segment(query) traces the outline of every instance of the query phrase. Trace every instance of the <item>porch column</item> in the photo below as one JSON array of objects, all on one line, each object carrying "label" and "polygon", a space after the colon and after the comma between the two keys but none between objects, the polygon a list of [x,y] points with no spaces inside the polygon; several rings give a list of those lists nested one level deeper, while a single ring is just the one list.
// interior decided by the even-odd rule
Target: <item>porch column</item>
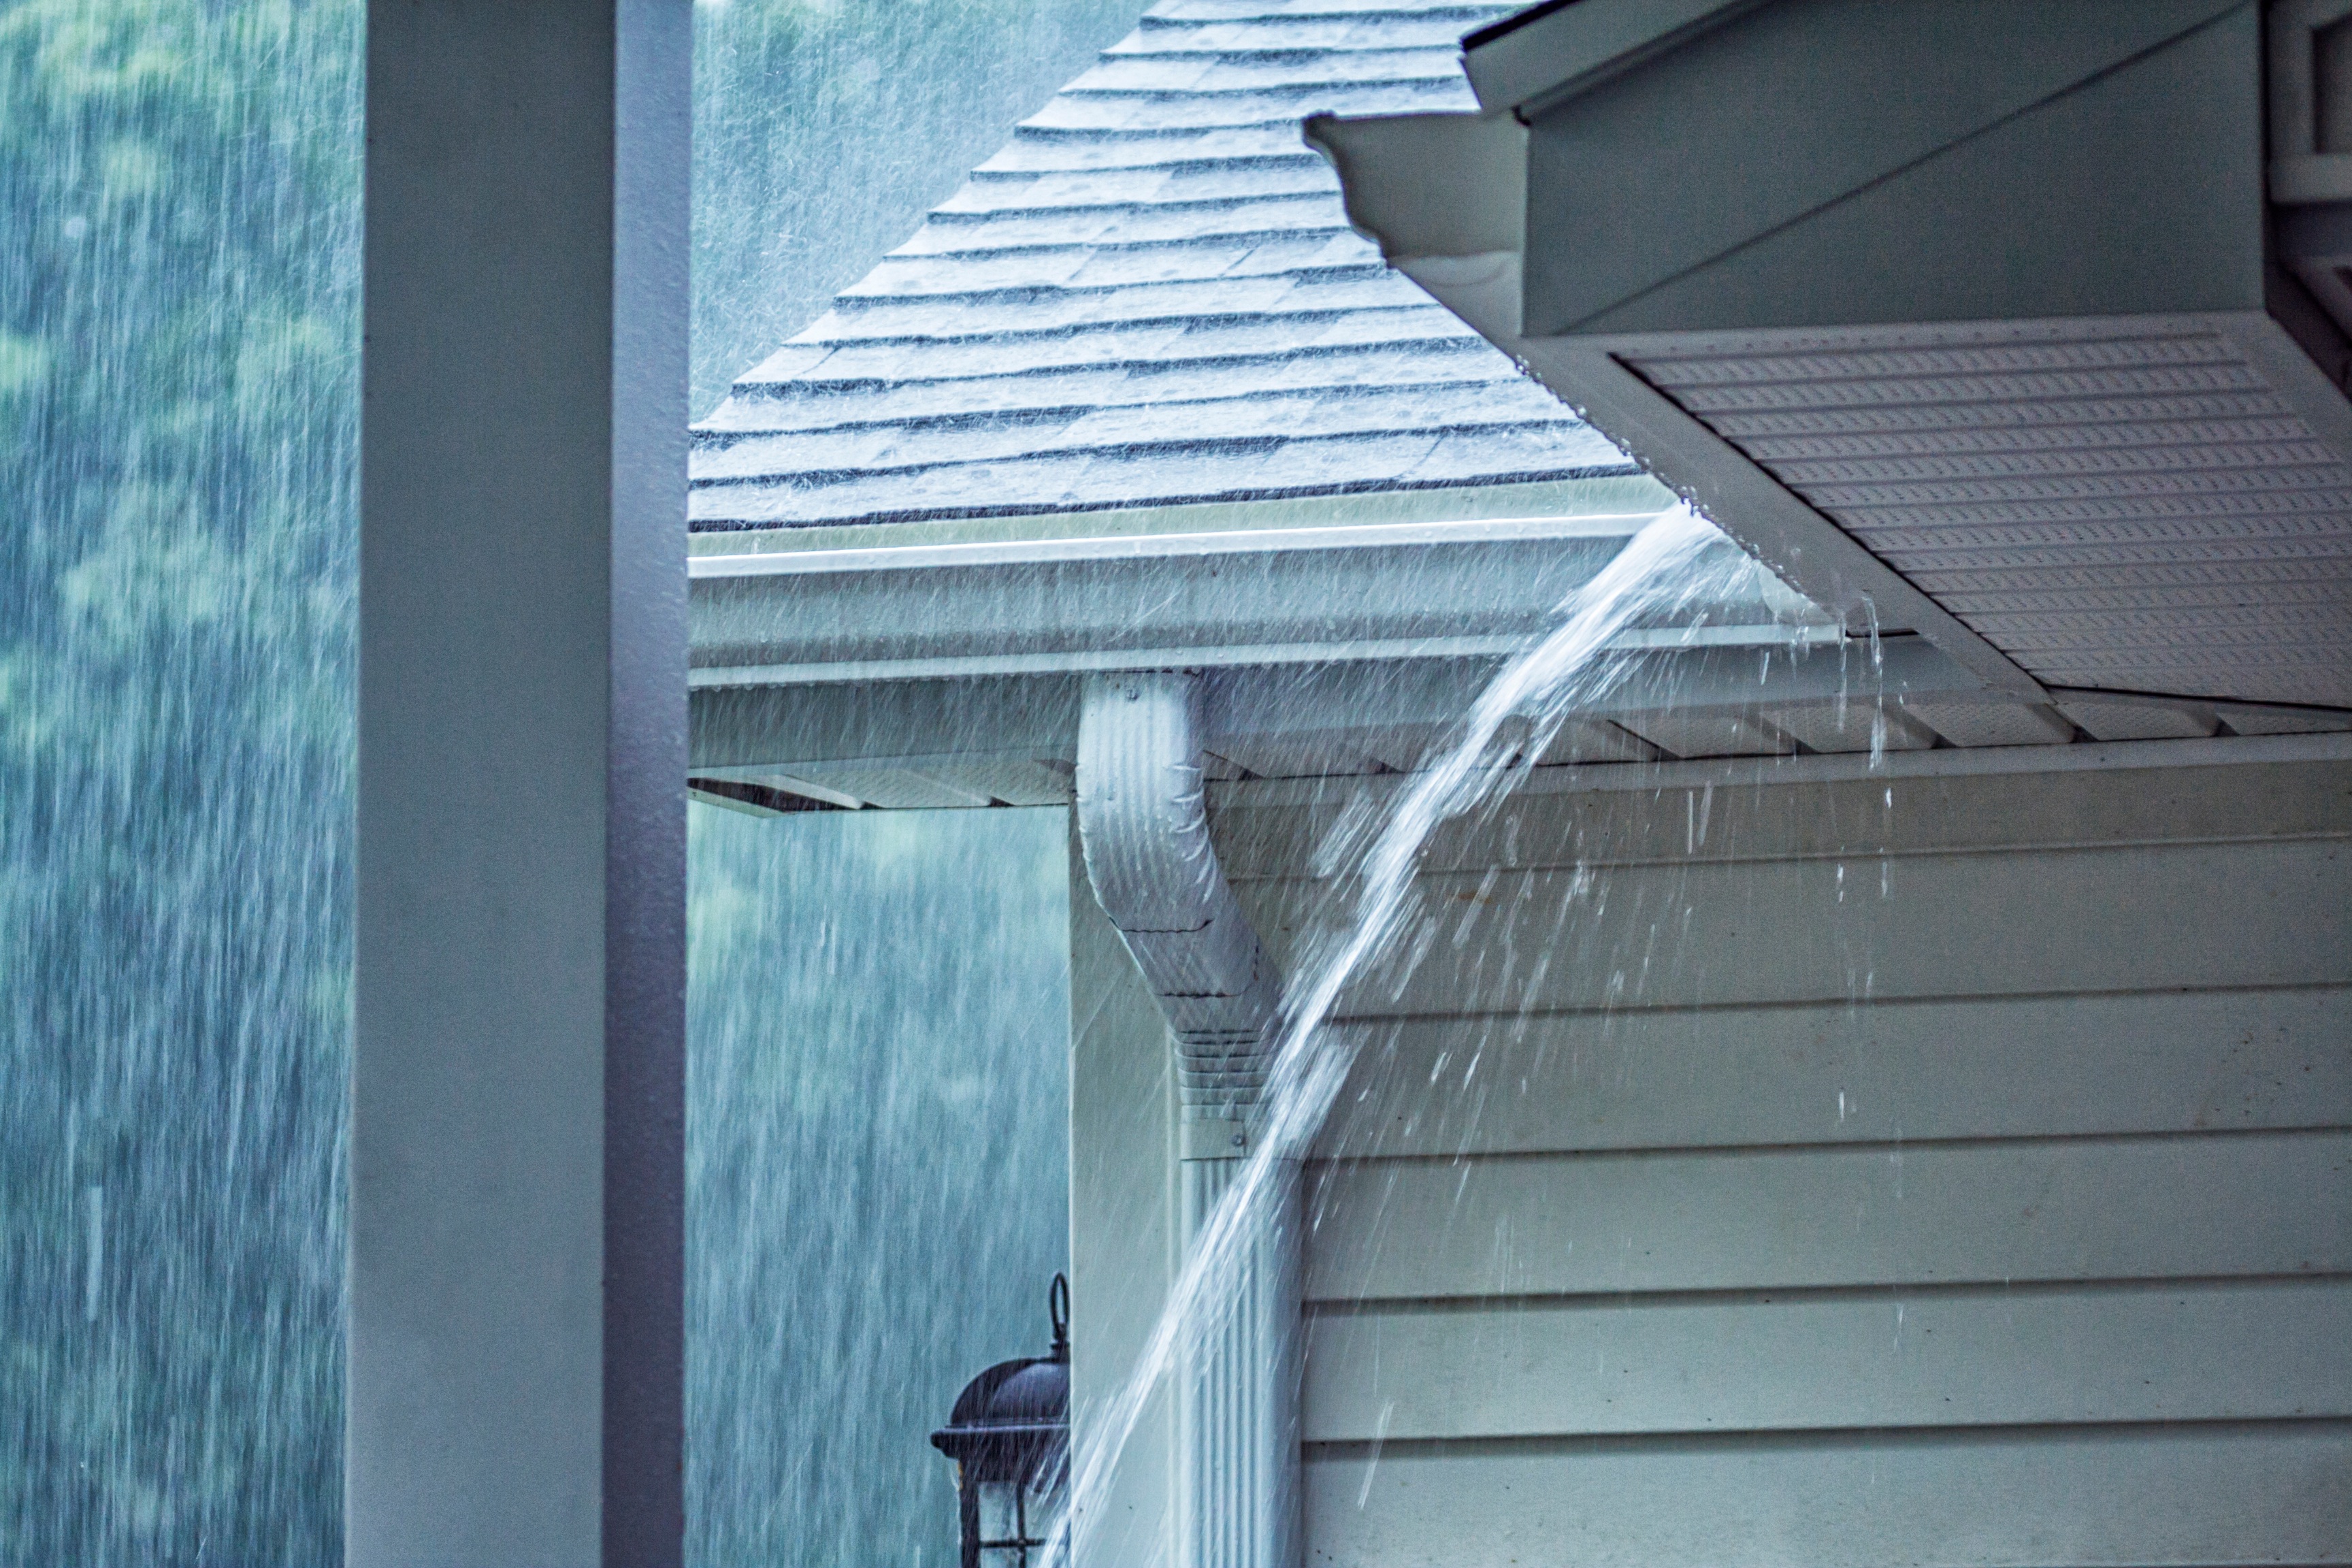
[{"label": "porch column", "polygon": [[369,16],[356,1026],[352,1121],[346,1562],[357,1568],[678,1563],[681,1559],[686,300],[690,14],[688,0],[373,0]]}]

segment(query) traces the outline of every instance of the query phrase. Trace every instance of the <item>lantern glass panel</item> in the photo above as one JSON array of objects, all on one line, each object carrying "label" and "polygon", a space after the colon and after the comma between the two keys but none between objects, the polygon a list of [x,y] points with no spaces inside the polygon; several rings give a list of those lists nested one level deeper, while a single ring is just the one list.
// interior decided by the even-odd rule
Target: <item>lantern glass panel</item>
[{"label": "lantern glass panel", "polygon": [[1062,1501],[1059,1486],[1042,1489],[1024,1487],[1009,1481],[979,1482],[979,1545],[981,1568],[1046,1568],[1046,1550]]}]

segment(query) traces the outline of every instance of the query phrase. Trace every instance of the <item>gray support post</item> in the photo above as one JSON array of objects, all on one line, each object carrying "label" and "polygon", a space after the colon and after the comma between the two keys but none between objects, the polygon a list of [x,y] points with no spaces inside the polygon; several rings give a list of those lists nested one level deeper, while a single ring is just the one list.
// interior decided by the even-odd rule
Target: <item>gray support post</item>
[{"label": "gray support post", "polygon": [[682,1559],[685,303],[690,14],[687,0],[373,0],[368,41],[357,1005],[352,1095],[345,1561],[358,1568],[677,1563]]}]

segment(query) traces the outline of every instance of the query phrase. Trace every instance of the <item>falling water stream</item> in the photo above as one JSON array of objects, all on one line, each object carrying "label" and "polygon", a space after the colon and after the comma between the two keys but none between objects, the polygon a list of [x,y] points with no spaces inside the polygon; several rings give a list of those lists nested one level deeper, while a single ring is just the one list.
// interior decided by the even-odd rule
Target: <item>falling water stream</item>
[{"label": "falling water stream", "polygon": [[[0,1114],[0,1563],[327,1563],[341,1557],[342,1141],[347,1059],[362,9],[349,0],[228,8],[184,0],[24,0],[0,36],[0,206],[22,254],[0,279],[0,1055],[12,1091]],[[704,820],[696,831],[692,1562],[938,1563],[950,1548],[944,1471],[920,1442],[975,1363],[1031,1331],[1028,1295],[968,1282],[934,1289],[924,1270],[952,1247],[966,1271],[1032,1279],[1059,1265],[1061,878],[1059,820]],[[1133,24],[1140,0],[1013,0],[932,7],[911,27],[902,0],[703,0],[698,14],[697,408],[852,279],[1045,96]],[[1662,517],[1568,606],[1559,631],[1500,673],[1435,765],[1332,833],[1319,865],[1346,868],[1346,914],[1298,954],[1265,1128],[1075,1480],[1083,1524],[1153,1387],[1215,1323],[1276,1171],[1315,1135],[1349,1064],[1319,1028],[1349,983],[1411,921],[1413,868],[1435,826],[1498,801],[1550,727],[1631,672],[1618,633],[1693,614],[1748,563],[1681,513]]]},{"label": "falling water stream", "polygon": [[[343,1110],[348,1089],[364,7],[355,0],[0,0],[0,1563],[320,1567],[341,1560]],[[1006,813],[757,822],[697,806],[693,1298],[690,1563],[941,1563],[955,1550],[945,1468],[921,1443],[975,1362],[1030,1330],[1030,1280],[1061,1266],[1062,863],[1059,822]],[[1142,0],[698,0],[695,411],[908,233],[1034,108],[1133,26]],[[980,1275],[931,1284],[946,1255]],[[971,1180],[974,1146],[1007,1181]],[[920,975],[889,957],[920,943]]]},{"label": "falling water stream", "polygon": [[1315,865],[1326,874],[1348,868],[1344,916],[1309,937],[1292,963],[1255,1142],[1188,1253],[1143,1352],[1077,1453],[1055,1560],[1089,1562],[1088,1533],[1102,1517],[1101,1501],[1154,1389],[1222,1330],[1255,1237],[1268,1225],[1285,1163],[1301,1158],[1325,1121],[1351,1066],[1349,1050],[1322,1029],[1351,980],[1412,924],[1414,876],[1432,832],[1454,817],[1496,806],[1567,719],[1605,699],[1656,648],[1629,651],[1612,646],[1636,626],[1672,626],[1693,637],[1706,622],[1706,605],[1723,603],[1754,566],[1744,555],[1721,549],[1722,535],[1685,506],[1659,514],[1562,606],[1559,627],[1497,673],[1432,761],[1385,805],[1343,814],[1318,852]]}]

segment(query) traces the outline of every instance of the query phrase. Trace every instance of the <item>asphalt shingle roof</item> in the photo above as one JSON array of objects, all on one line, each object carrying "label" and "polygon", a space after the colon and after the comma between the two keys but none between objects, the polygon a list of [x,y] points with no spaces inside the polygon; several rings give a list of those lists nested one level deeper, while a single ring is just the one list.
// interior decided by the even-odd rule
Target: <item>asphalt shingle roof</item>
[{"label": "asphalt shingle roof", "polygon": [[1624,458],[1347,227],[1336,176],[1298,135],[1305,116],[1475,109],[1458,58],[1460,35],[1515,7],[1408,0],[1167,0],[1039,111],[902,246],[835,300],[829,312],[736,382],[730,396],[696,430],[691,519],[699,531],[1027,514],[1517,482],[1636,471]]}]

